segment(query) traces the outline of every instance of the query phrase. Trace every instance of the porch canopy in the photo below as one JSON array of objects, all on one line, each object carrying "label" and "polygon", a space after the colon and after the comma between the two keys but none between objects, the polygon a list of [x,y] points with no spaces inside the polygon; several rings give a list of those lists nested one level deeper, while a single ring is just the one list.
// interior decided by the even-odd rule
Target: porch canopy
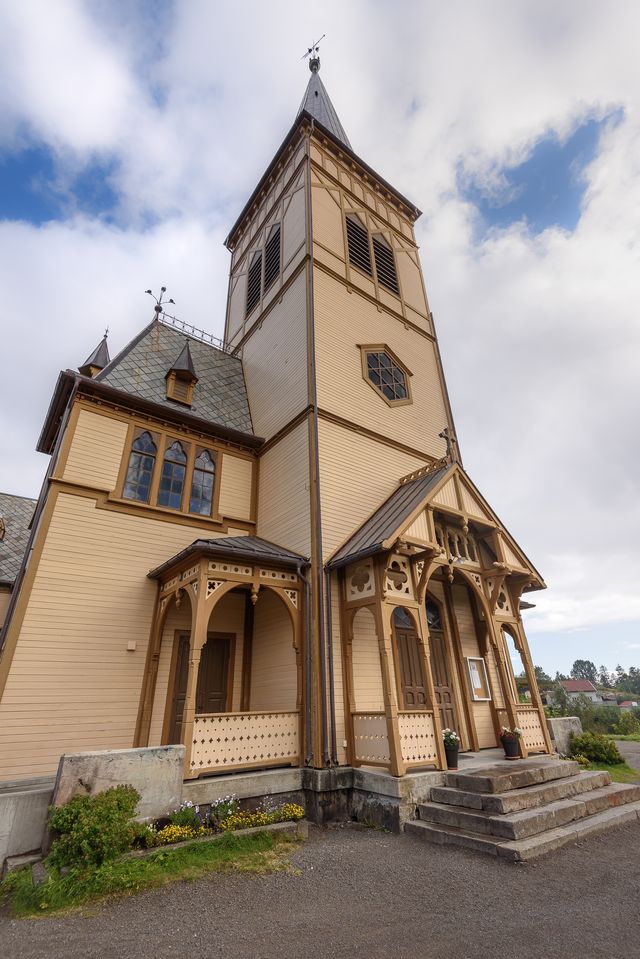
[{"label": "porch canopy", "polygon": [[188,779],[207,773],[281,765],[299,765],[302,749],[302,660],[305,571],[309,564],[307,558],[254,535],[197,540],[147,575],[159,584],[141,698],[136,743],[143,746],[151,740],[185,744],[185,775]]}]

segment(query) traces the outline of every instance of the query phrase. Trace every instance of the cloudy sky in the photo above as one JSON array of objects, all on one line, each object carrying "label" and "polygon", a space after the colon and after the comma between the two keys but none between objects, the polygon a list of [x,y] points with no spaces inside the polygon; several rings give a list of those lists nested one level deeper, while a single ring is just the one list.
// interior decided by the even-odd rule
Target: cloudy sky
[{"label": "cloudy sky", "polygon": [[333,3],[106,0],[0,0],[0,283],[2,448],[0,490],[36,496],[47,463],[34,449],[58,370],[81,363],[109,326],[112,355],[151,318],[147,288],[166,285],[181,319],[222,334],[229,259],[222,239],[293,120],[309,76],[302,52],[323,32],[322,77],[357,153],[425,211],[417,228],[432,309],[436,318],[465,467],[550,584],[526,619],[535,660],[552,673],[583,657],[608,665],[640,663],[640,516],[638,432],[640,409],[640,70],[637,47],[640,7],[634,0],[448,0],[343,0]]}]

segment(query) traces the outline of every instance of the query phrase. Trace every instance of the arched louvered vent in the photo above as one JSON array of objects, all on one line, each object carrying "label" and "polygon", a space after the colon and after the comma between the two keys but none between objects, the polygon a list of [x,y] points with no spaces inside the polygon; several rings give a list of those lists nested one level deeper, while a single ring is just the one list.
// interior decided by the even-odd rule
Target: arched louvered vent
[{"label": "arched louvered vent", "polygon": [[349,258],[350,262],[368,274],[372,276],[372,268],[368,233],[358,217],[350,213],[346,218],[347,235]]},{"label": "arched louvered vent", "polygon": [[378,282],[395,294],[399,296],[399,288],[393,251],[381,235],[374,235],[372,238],[377,277]]},{"label": "arched louvered vent", "polygon": [[260,299],[261,293],[262,265],[262,252],[258,251],[253,256],[250,263],[248,275],[246,311],[246,315],[249,315]]},{"label": "arched louvered vent", "polygon": [[265,248],[264,288],[265,292],[269,289],[280,273],[281,263],[281,231],[280,224],[275,224],[269,232]]}]

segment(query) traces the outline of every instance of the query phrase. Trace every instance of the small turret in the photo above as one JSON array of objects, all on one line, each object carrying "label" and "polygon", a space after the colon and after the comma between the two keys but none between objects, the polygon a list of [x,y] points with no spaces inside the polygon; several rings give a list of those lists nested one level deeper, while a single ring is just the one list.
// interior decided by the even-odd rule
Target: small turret
[{"label": "small turret", "polygon": [[107,338],[108,332],[105,332],[104,336],[96,348],[93,352],[78,369],[82,375],[93,378],[109,364],[110,358],[107,342]]},{"label": "small turret", "polygon": [[165,377],[167,386],[167,398],[191,406],[193,397],[193,391],[198,379],[191,354],[188,339],[181,352],[173,365],[167,372]]}]

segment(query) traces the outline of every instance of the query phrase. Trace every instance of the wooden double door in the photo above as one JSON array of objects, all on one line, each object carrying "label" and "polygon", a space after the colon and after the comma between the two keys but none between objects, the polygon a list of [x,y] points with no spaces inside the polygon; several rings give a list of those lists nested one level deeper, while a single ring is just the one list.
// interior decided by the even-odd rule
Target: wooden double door
[{"label": "wooden double door", "polygon": [[[407,610],[397,606],[393,618],[397,669],[401,708],[408,710],[423,710],[429,707],[420,646],[413,618]],[[431,665],[434,688],[435,707],[439,710],[442,727],[458,730],[457,717],[449,666],[445,635],[438,607],[430,601],[427,601],[427,616],[429,624],[429,640],[431,655]]]},{"label": "wooden double door", "polygon": [[[234,637],[226,634],[210,633],[202,649],[197,680],[195,714],[203,714],[229,711],[231,703],[231,656]],[[168,744],[182,744],[182,730],[187,688],[190,642],[190,633],[178,633],[175,638],[173,684],[167,739]]]}]

